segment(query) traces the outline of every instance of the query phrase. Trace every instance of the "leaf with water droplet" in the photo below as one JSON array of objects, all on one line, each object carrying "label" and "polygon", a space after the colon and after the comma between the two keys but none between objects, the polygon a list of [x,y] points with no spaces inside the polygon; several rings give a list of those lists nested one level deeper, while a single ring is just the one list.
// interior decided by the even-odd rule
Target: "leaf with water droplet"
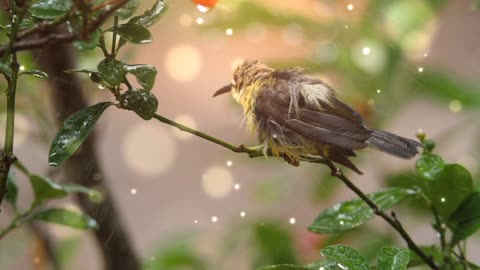
[{"label": "leaf with water droplet", "polygon": [[458,164],[449,164],[444,166],[443,170],[436,175],[434,181],[429,182],[430,193],[427,195],[430,199],[434,207],[443,220],[447,220],[464,199],[470,195],[473,191],[473,182],[472,177],[468,170]]},{"label": "leaf with water droplet", "polygon": [[370,268],[366,259],[357,251],[351,247],[344,245],[335,245],[333,246],[329,246],[322,249],[321,254],[329,259],[334,261],[338,264],[340,264],[350,270],[369,270]]},{"label": "leaf with water droplet", "polygon": [[445,164],[444,160],[440,156],[433,154],[423,154],[416,162],[416,169],[418,174],[425,180],[430,180],[428,181],[434,180],[436,174],[437,174],[442,170],[445,165]]},{"label": "leaf with water droplet", "polygon": [[47,209],[37,213],[33,215],[33,219],[38,221],[42,221],[52,223],[63,225],[73,228],[82,229],[96,229],[98,226],[97,222],[86,214],[66,209],[56,208],[50,208],[52,209]]},{"label": "leaf with water droplet", "polygon": [[94,189],[79,185],[75,184],[66,184],[62,185],[62,187],[66,192],[71,193],[81,193],[87,195],[92,202],[99,203],[103,201],[104,197],[104,195],[99,191]]},{"label": "leaf with water droplet", "polygon": [[131,18],[128,23],[134,23],[139,24],[146,27],[149,27],[156,23],[165,12],[167,10],[168,6],[163,0],[157,0],[151,9],[150,9],[146,11],[142,15]]},{"label": "leaf with water droplet", "polygon": [[109,84],[114,86],[119,84],[123,81],[125,76],[127,72],[125,68],[125,63],[112,58],[107,58],[105,59],[99,63],[97,68],[100,73],[101,78]]},{"label": "leaf with water droplet", "polygon": [[48,74],[45,72],[38,70],[29,70],[27,71],[23,71],[19,73],[19,76],[24,75],[30,75],[39,78],[48,79]]},{"label": "leaf with water droplet", "polygon": [[34,17],[40,19],[48,20],[57,18],[64,15],[73,8],[73,4],[72,0],[39,0],[34,3],[28,8],[28,12]]},{"label": "leaf with water droplet", "polygon": [[153,87],[155,82],[155,78],[157,74],[157,72],[156,68],[152,65],[141,64],[139,65],[129,65],[125,66],[125,67],[127,71],[135,76],[138,82],[145,90],[150,91]]},{"label": "leaf with water droplet", "polygon": [[109,102],[102,102],[90,107],[86,108],[71,115],[66,119],[53,141],[50,148],[49,157],[49,165],[54,167],[58,166],[77,150],[93,129],[98,119],[107,108],[114,103]]},{"label": "leaf with water droplet", "polygon": [[336,264],[337,266],[336,262],[328,259],[324,259],[324,260],[303,266],[288,264],[273,265],[260,268],[257,270],[320,270],[318,269],[327,270],[335,270],[337,269]]},{"label": "leaf with water droplet", "polygon": [[99,40],[101,33],[100,29],[98,29],[89,34],[89,36],[84,40],[80,40],[73,42],[73,44],[77,49],[87,51],[92,50],[96,48],[99,42]]},{"label": "leaf with water droplet", "polygon": [[383,247],[379,252],[377,256],[377,261],[376,270],[403,270],[407,268],[408,263],[410,259],[410,253],[409,249],[405,248],[393,247]]},{"label": "leaf with water droplet", "polygon": [[34,196],[34,204],[37,205],[45,201],[53,199],[57,199],[65,197],[69,193],[64,190],[62,186],[54,182],[48,178],[37,175],[31,175],[29,178],[33,190]]},{"label": "leaf with water droplet", "polygon": [[107,30],[116,33],[124,39],[132,43],[139,44],[144,44],[149,43],[152,41],[152,37],[150,31],[145,27],[139,24],[129,23],[125,23],[127,24],[122,24],[115,27],[113,27]]},{"label": "leaf with water droplet", "polygon": [[148,120],[152,118],[156,112],[158,108],[158,100],[153,94],[145,90],[141,89],[134,91],[128,91],[122,94],[120,102],[122,108],[136,112],[139,116],[146,120]]},{"label": "leaf with water droplet", "polygon": [[[334,206],[323,211],[308,228],[312,232],[321,234],[339,232],[351,229],[359,226],[369,220],[374,216],[373,210],[361,199],[355,199],[334,205]],[[378,205],[380,209],[384,210],[392,207],[400,202],[407,197],[416,194],[414,190],[401,188],[391,188],[379,192],[373,193],[368,195],[371,200]]]},{"label": "leaf with water droplet", "polygon": [[480,228],[480,191],[476,191],[471,194],[464,200],[450,217],[447,224],[451,228],[453,233],[451,243],[452,246],[459,242],[467,238],[474,233]]}]

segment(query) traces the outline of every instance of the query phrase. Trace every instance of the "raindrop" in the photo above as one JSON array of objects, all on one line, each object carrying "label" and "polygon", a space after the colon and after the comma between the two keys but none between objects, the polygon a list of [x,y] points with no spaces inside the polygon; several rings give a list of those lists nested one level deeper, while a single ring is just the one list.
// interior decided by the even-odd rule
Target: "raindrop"
[{"label": "raindrop", "polygon": [[365,55],[369,55],[371,51],[372,50],[368,47],[364,47],[362,50],[362,53]]},{"label": "raindrop", "polygon": [[381,93],[381,89],[377,89],[377,92],[378,94]]},{"label": "raindrop", "polygon": [[241,214],[240,215],[241,217],[245,217],[246,215],[247,214],[243,211],[239,213]]},{"label": "raindrop", "polygon": [[423,67],[419,67],[418,70],[418,72],[422,73],[424,71]]},{"label": "raindrop", "polygon": [[25,66],[21,65],[19,68],[20,71],[24,71],[25,70]]},{"label": "raindrop", "polygon": [[233,34],[233,30],[231,28],[227,28],[226,31],[226,35],[228,36],[232,36]]},{"label": "raindrop", "polygon": [[355,8],[354,7],[353,4],[348,4],[347,7],[348,10],[351,11]]},{"label": "raindrop", "polygon": [[101,90],[104,90],[106,88],[105,85],[101,84],[98,84],[98,88]]},{"label": "raindrop", "polygon": [[197,224],[198,224],[198,220],[195,220],[194,223]]},{"label": "raindrop", "polygon": [[443,203],[447,200],[443,197],[441,199],[442,204]]},{"label": "raindrop", "polygon": [[196,23],[200,25],[202,25],[204,23],[204,19],[200,17],[199,16],[196,20]]},{"label": "raindrop", "polygon": [[134,188],[131,189],[131,194],[134,195],[137,193],[137,190]]},{"label": "raindrop", "polygon": [[228,160],[226,163],[227,166],[230,167],[234,164],[233,163],[231,160]]},{"label": "raindrop", "polygon": [[340,225],[344,225],[344,221],[340,221],[340,223],[339,221]]},{"label": "raindrop", "polygon": [[210,8],[200,4],[197,4],[196,7],[201,13],[207,13],[210,9]]},{"label": "raindrop", "polygon": [[289,223],[291,224],[295,224],[296,223],[296,219],[292,217],[292,218],[289,219]]},{"label": "raindrop", "polygon": [[214,224],[215,223],[218,221],[218,217],[214,216],[212,216],[211,220]]}]

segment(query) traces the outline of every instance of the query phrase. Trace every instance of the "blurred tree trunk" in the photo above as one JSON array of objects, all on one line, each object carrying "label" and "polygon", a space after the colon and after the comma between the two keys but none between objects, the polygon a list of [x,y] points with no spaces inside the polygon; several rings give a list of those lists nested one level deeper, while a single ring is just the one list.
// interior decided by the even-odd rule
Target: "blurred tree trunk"
[{"label": "blurred tree trunk", "polygon": [[[102,253],[105,263],[105,270],[135,270],[140,269],[140,263],[132,245],[113,199],[111,191],[103,177],[104,175],[97,156],[95,134],[92,133],[85,141],[80,149],[62,165],[65,171],[68,182],[75,183],[89,187],[100,188],[105,195],[104,201],[99,204],[92,203],[86,195],[78,195],[78,201],[83,211],[95,219],[99,224],[99,229],[94,232],[98,246]],[[34,55],[38,60],[39,68],[48,73],[52,92],[51,97],[59,126],[72,113],[88,106],[87,100],[83,94],[81,84],[74,74],[68,74],[63,71],[77,67],[72,45],[53,45],[40,50],[35,51]]]}]

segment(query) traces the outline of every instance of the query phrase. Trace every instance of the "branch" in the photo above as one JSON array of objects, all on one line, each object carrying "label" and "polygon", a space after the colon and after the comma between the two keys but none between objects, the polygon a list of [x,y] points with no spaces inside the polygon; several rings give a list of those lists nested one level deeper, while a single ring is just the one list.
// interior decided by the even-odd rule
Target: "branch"
[{"label": "branch", "polygon": [[[373,210],[375,214],[381,217],[395,229],[405,241],[410,249],[418,255],[431,269],[440,270],[431,257],[427,256],[415,243],[405,230],[402,225],[393,212],[391,217],[377,206],[372,200],[348,179],[339,168],[336,167],[331,161],[324,159],[312,159],[307,157],[303,157],[306,161],[314,163],[320,163],[328,166],[332,171],[332,175],[339,179],[350,189],[355,193]],[[252,158],[262,156],[265,154],[257,147],[251,148],[246,147],[241,144],[237,146],[234,145],[212,136],[189,127],[183,125],[172,120],[157,114],[152,117],[159,121],[178,128],[181,130],[189,133],[226,148],[237,153],[247,153]],[[268,152],[267,155],[272,156],[272,152]]]},{"label": "branch", "polygon": [[[11,45],[0,47],[0,58],[8,51],[13,52],[28,50],[53,45],[66,43],[70,43],[78,40],[82,40],[84,36],[88,36],[96,30],[115,12],[124,5],[131,0],[122,0],[103,13],[99,15],[97,19],[91,23],[87,30],[87,34],[85,35],[83,33],[67,34],[55,34],[53,33],[47,36],[35,39],[29,40],[21,40]],[[22,35],[24,37],[29,36],[36,32],[38,32],[45,28],[49,29],[56,24],[52,23],[49,27],[45,26],[36,28],[33,32],[28,32]]]}]

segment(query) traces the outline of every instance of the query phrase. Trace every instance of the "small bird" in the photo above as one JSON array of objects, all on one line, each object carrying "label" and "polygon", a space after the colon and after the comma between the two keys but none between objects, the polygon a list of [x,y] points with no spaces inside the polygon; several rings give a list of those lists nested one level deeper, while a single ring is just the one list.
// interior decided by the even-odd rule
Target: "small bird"
[{"label": "small bird", "polygon": [[294,166],[298,166],[300,161],[321,157],[331,162],[338,163],[351,169],[359,174],[364,174],[348,159],[357,155],[353,151],[370,147],[393,155],[402,158],[409,159],[416,155],[421,143],[384,131],[367,127],[361,115],[339,99],[334,89],[322,81],[306,74],[303,69],[297,67],[284,70],[276,70],[258,61],[246,61],[234,70],[232,82],[215,92],[214,97],[224,93],[230,92],[236,102],[242,105],[247,125],[252,132],[256,130],[260,147],[266,156],[269,151],[275,156],[280,157]]}]

